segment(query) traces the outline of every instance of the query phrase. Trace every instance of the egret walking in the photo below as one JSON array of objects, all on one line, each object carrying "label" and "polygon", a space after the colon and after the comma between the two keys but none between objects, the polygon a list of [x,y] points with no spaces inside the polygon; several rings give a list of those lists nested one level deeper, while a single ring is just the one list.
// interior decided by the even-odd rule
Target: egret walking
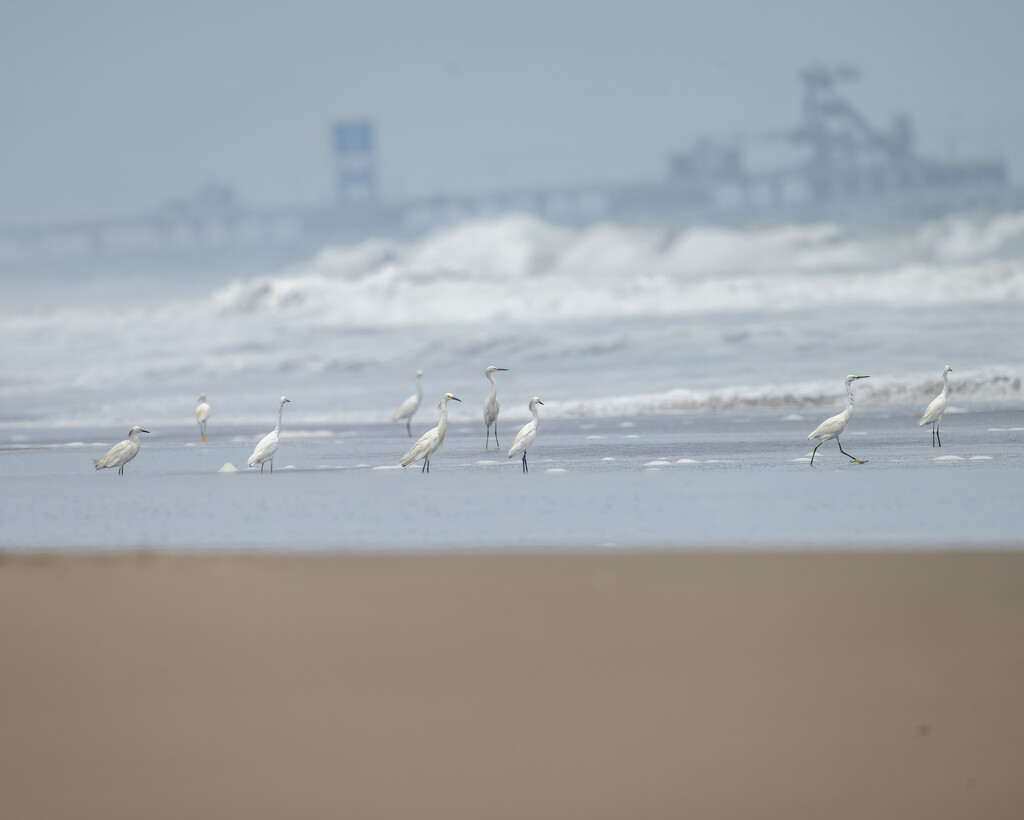
[{"label": "egret walking", "polygon": [[487,437],[485,441],[485,450],[489,449],[489,442],[490,428],[493,423],[494,427],[494,432],[496,444],[496,449],[500,450],[500,445],[498,441],[496,420],[499,412],[499,404],[497,398],[497,386],[493,374],[494,372],[507,371],[507,368],[502,368],[494,366],[489,366],[484,372],[485,377],[490,381],[492,386],[490,394],[484,403],[484,419],[487,432]]},{"label": "egret walking", "polygon": [[939,435],[939,426],[947,405],[948,389],[948,373],[953,371],[950,365],[945,365],[942,376],[944,384],[939,395],[929,403],[918,425],[923,427],[927,424],[932,424],[932,446],[935,447],[938,439],[938,446],[941,447],[941,439]]},{"label": "egret walking", "polygon": [[123,475],[124,465],[133,459],[139,452],[141,445],[138,435],[140,433],[150,433],[139,426],[133,426],[129,432],[127,439],[120,442],[114,446],[99,459],[94,460],[94,465],[96,470],[107,468],[118,467],[118,474]]},{"label": "egret walking", "polygon": [[405,419],[407,423],[407,431],[410,438],[411,436],[411,420],[420,405],[422,397],[422,392],[420,382],[422,375],[422,371],[417,371],[415,378],[416,389],[416,393],[405,399],[392,415],[392,422]]},{"label": "egret walking", "polygon": [[262,473],[266,463],[269,462],[273,473],[273,459],[279,444],[279,437],[283,412],[283,405],[291,401],[283,395],[279,400],[279,407],[277,423],[274,429],[260,441],[247,461],[249,467],[260,464]]},{"label": "egret walking", "polygon": [[195,411],[197,423],[199,424],[202,436],[202,440],[206,443],[207,439],[206,424],[210,411],[210,407],[208,403],[206,394],[203,392],[199,398],[199,403]]},{"label": "egret walking", "polygon": [[420,471],[429,473],[430,458],[440,447],[445,437],[447,425],[447,405],[450,400],[462,401],[450,393],[446,393],[439,402],[440,418],[438,425],[422,435],[413,447],[401,458],[400,463],[402,467],[406,467],[418,460],[422,459],[424,463]]},{"label": "egret walking", "polygon": [[534,417],[518,432],[508,453],[509,460],[522,451],[522,466],[523,472],[528,472],[527,459],[527,451],[534,441],[536,437],[539,420],[537,405],[544,405],[537,397],[531,397],[529,407]]},{"label": "egret walking", "polygon": [[845,382],[848,399],[847,406],[843,412],[827,419],[823,422],[808,436],[808,440],[818,438],[819,442],[812,451],[811,464],[813,464],[814,456],[818,447],[827,440],[835,439],[841,452],[857,464],[865,462],[851,455],[842,449],[839,436],[845,429],[852,415],[854,403],[852,388],[852,382],[858,379],[870,377],[866,376],[847,375]]}]

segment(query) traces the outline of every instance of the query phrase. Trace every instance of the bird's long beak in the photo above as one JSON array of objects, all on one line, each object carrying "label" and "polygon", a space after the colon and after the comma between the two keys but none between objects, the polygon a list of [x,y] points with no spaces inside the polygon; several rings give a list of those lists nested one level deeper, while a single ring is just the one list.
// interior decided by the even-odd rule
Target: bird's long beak
[{"label": "bird's long beak", "polygon": [[855,376],[856,379],[869,378],[871,377],[869,376]]},{"label": "bird's long beak", "polygon": [[150,431],[142,429],[140,429],[140,432],[147,433],[147,434],[151,432]]},{"label": "bird's long beak", "polygon": [[541,401],[539,399],[537,403],[541,405],[543,405],[545,404]]},{"label": "bird's long beak", "polygon": [[453,400],[461,402],[462,400],[456,397],[452,396],[452,400]]},{"label": "bird's long beak", "polygon": [[499,371],[508,371],[508,368],[495,368]]}]

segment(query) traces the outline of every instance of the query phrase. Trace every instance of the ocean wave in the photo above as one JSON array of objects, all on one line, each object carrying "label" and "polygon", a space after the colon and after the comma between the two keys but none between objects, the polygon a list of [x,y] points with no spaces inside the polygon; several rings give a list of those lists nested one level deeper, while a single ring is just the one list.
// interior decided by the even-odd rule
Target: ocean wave
[{"label": "ocean wave", "polygon": [[763,310],[777,312],[835,305],[878,304],[888,306],[1024,300],[1024,214],[1009,214],[980,221],[964,218],[945,220],[901,233],[861,235],[835,225],[793,225],[748,229],[709,227],[679,229],[601,225],[574,229],[559,227],[528,216],[467,223],[410,242],[375,240],[344,248],[331,248],[274,276],[233,283],[216,291],[201,308],[216,314],[288,313],[319,324],[393,326],[431,322],[569,319]]},{"label": "ocean wave", "polygon": [[[674,389],[656,393],[610,396],[574,401],[545,400],[546,414],[554,418],[598,418],[728,411],[787,410],[829,408],[841,409],[846,399],[841,383],[804,382],[789,384],[740,385],[708,390]],[[991,403],[1024,400],[1024,373],[1011,368],[990,368],[958,375],[950,393],[950,406],[954,407],[959,403]],[[855,397],[858,406],[924,406],[938,393],[941,383],[935,378],[882,377],[872,377],[872,382],[858,382]]]}]

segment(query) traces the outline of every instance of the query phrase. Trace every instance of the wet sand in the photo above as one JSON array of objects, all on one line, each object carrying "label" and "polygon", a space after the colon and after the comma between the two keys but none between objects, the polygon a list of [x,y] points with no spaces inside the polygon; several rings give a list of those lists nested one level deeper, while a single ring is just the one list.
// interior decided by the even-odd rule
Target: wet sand
[{"label": "wet sand", "polygon": [[1024,552],[782,554],[689,552],[612,554],[219,556],[7,554],[0,557],[0,815],[13,818],[382,817],[450,818],[623,817],[808,818],[1018,818],[1024,792]]}]

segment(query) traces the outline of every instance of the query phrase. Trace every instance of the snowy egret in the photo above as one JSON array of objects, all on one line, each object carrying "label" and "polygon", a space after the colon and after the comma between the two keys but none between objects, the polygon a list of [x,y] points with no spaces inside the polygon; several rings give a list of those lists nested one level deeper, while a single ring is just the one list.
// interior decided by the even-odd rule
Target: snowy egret
[{"label": "snowy egret", "polygon": [[199,402],[195,412],[197,422],[200,426],[203,442],[207,441],[206,423],[210,412],[210,407],[207,401],[207,395],[203,392],[198,400]]},{"label": "snowy egret", "polygon": [[450,393],[446,393],[439,402],[440,418],[438,425],[422,435],[415,445],[401,458],[400,463],[402,467],[406,467],[418,460],[423,459],[424,464],[420,471],[429,473],[430,458],[440,447],[445,437],[447,425],[447,405],[450,400],[462,401]]},{"label": "snowy egret", "polygon": [[411,436],[411,419],[419,407],[422,397],[422,392],[420,382],[422,375],[422,371],[417,371],[415,378],[416,389],[416,393],[405,399],[392,415],[392,422],[405,419],[407,423],[407,431],[410,438]]},{"label": "snowy egret", "polygon": [[953,371],[950,365],[945,365],[942,376],[944,384],[939,395],[929,403],[918,425],[923,427],[927,424],[932,424],[932,447],[936,446],[936,438],[938,441],[938,446],[941,447],[941,439],[939,435],[939,427],[943,415],[946,409],[948,393],[948,373]]},{"label": "snowy egret", "polygon": [[283,395],[279,400],[279,407],[277,423],[274,429],[260,441],[247,461],[249,467],[260,464],[262,474],[266,461],[270,463],[273,473],[273,459],[278,446],[284,404],[291,401]]},{"label": "snowy egret", "polygon": [[544,405],[537,397],[531,397],[529,407],[534,417],[518,432],[508,453],[509,459],[522,452],[522,464],[523,472],[528,472],[527,459],[527,450],[535,440],[539,421],[537,405]]},{"label": "snowy egret", "polygon": [[819,442],[812,451],[811,464],[813,464],[814,456],[818,447],[827,440],[835,439],[841,452],[857,464],[865,462],[851,455],[842,449],[839,436],[845,429],[852,415],[854,403],[853,393],[851,385],[854,380],[870,377],[864,376],[848,375],[845,380],[845,384],[848,396],[847,406],[843,412],[827,419],[823,422],[808,436],[808,440],[818,438]]},{"label": "snowy egret", "polygon": [[493,423],[494,427],[494,432],[496,443],[496,449],[500,449],[500,445],[498,442],[496,421],[499,411],[499,404],[497,400],[497,386],[493,374],[494,372],[507,371],[507,368],[502,368],[494,366],[489,366],[484,372],[485,377],[490,381],[492,386],[490,394],[484,403],[484,419],[487,430],[487,437],[485,441],[485,450],[489,449],[489,442],[490,428]]},{"label": "snowy egret", "polygon": [[141,445],[138,435],[140,433],[150,433],[139,426],[133,426],[129,432],[128,439],[122,441],[115,445],[99,459],[94,460],[94,465],[96,470],[107,468],[118,467],[118,475],[123,475],[124,465],[133,459],[139,452]]}]

